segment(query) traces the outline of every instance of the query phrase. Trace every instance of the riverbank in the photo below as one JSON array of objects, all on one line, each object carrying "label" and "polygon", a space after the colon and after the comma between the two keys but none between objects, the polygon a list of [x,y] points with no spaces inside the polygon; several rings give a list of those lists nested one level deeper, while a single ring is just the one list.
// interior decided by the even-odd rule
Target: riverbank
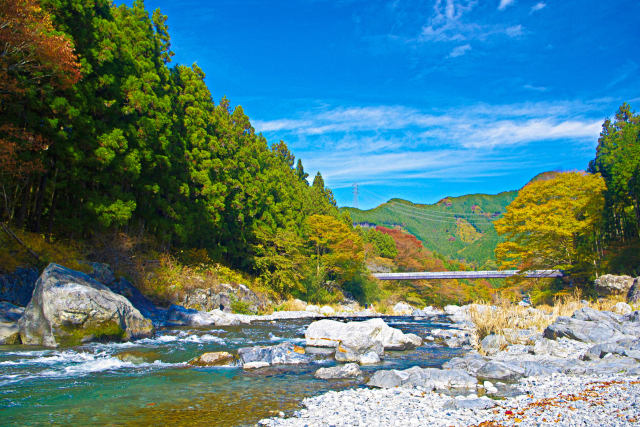
[{"label": "riverbank", "polygon": [[532,377],[521,380],[516,386],[519,395],[501,400],[494,400],[474,394],[452,397],[446,394],[432,392],[423,388],[357,389],[326,393],[303,401],[304,409],[296,411],[294,417],[263,420],[259,423],[264,426],[392,426],[396,425],[407,426],[427,425],[432,426],[460,426],[555,425],[620,426],[638,422],[640,418],[640,377],[623,375],[578,376],[558,374],[548,377]]}]

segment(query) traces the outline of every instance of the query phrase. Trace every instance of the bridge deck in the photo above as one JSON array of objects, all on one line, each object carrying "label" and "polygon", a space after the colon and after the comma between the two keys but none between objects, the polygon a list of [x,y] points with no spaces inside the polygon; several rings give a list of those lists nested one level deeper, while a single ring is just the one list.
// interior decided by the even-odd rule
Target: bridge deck
[{"label": "bridge deck", "polygon": [[[395,273],[377,273],[372,275],[380,280],[421,280],[444,279],[472,279],[507,278],[518,274],[520,270],[505,270],[497,271],[454,271],[432,272],[417,272]],[[565,274],[559,270],[532,270],[525,273],[526,278],[548,278],[561,277]]]}]

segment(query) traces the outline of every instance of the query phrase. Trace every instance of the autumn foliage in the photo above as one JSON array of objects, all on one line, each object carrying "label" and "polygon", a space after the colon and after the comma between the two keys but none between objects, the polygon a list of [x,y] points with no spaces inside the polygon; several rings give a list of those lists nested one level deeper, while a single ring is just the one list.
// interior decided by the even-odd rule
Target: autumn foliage
[{"label": "autumn foliage", "polygon": [[80,67],[68,37],[54,29],[50,15],[41,8],[37,0],[5,0],[0,3],[0,97],[24,91],[26,81],[35,80],[39,81],[47,79],[55,86],[69,87],[80,79]]}]

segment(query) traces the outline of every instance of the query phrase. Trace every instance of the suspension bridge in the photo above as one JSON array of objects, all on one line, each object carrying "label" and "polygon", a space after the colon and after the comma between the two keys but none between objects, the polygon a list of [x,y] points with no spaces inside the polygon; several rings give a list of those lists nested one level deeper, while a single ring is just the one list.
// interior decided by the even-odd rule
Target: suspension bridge
[{"label": "suspension bridge", "polygon": [[502,278],[506,278],[521,274],[528,278],[552,278],[563,277],[564,273],[560,270],[534,270],[523,272],[522,273],[518,270],[492,270],[490,271],[453,271],[431,272],[413,272],[391,273],[376,273],[372,275],[380,280],[425,280],[448,279],[479,279]]}]

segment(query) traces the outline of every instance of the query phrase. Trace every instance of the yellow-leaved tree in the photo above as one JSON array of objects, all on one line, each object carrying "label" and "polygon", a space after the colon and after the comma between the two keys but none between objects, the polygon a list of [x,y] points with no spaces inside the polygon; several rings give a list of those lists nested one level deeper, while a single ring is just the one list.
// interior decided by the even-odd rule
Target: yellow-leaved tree
[{"label": "yellow-leaved tree", "polygon": [[537,269],[554,269],[569,270],[588,266],[597,269],[598,253],[596,249],[599,226],[602,220],[604,201],[605,182],[599,174],[589,174],[581,172],[557,173],[553,178],[531,182],[519,191],[518,196],[508,207],[503,217],[494,223],[495,230],[506,239],[496,247],[495,254],[502,267],[524,270]]}]

